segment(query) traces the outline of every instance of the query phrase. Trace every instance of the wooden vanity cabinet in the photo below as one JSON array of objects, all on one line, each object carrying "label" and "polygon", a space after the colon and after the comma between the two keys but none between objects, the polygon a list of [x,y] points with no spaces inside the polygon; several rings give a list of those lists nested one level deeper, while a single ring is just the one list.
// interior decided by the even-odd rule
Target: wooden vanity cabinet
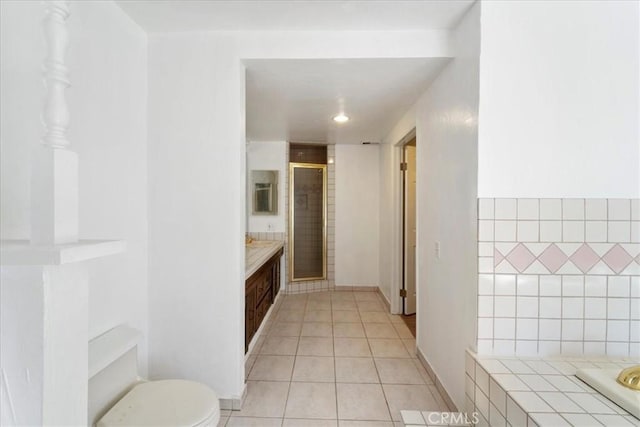
[{"label": "wooden vanity cabinet", "polygon": [[259,328],[270,307],[275,300],[280,288],[280,259],[283,253],[282,248],[267,261],[253,274],[246,280],[245,285],[245,353],[248,349],[249,343]]}]

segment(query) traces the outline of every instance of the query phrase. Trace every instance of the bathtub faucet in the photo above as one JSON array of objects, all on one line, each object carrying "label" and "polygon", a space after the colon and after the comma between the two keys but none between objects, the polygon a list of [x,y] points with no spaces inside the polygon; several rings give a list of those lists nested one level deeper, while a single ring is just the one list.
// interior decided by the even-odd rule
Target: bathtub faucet
[{"label": "bathtub faucet", "polygon": [[640,391],[640,365],[635,365],[622,370],[617,378],[617,382],[624,386],[633,390]]}]

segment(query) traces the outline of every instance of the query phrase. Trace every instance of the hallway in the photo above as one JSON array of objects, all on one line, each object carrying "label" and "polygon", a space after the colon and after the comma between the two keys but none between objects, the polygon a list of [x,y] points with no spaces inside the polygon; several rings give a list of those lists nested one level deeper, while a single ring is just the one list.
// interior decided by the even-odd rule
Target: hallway
[{"label": "hallway", "polygon": [[388,314],[379,295],[374,292],[336,291],[306,294],[282,295],[246,363],[247,393],[242,411],[224,411],[219,426],[315,426],[352,427],[356,426],[385,427],[401,426],[400,409],[447,410],[446,406],[415,354],[415,340],[399,316]]}]

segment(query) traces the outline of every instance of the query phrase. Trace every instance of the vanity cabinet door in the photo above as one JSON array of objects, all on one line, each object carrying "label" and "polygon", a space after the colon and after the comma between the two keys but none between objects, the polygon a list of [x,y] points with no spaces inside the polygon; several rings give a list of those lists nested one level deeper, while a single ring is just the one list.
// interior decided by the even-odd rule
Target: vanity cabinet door
[{"label": "vanity cabinet door", "polygon": [[271,280],[270,269],[267,265],[267,268],[264,268],[257,280],[257,300],[260,301],[263,299],[264,295],[268,293],[271,289]]},{"label": "vanity cabinet door", "polygon": [[255,285],[250,284],[246,287],[245,294],[245,353],[247,350],[252,338],[256,331],[259,324],[256,322],[257,318],[256,307],[256,289]]},{"label": "vanity cabinet door", "polygon": [[280,289],[280,259],[279,257],[275,259],[272,265],[271,271],[272,291],[272,301],[274,301]]}]

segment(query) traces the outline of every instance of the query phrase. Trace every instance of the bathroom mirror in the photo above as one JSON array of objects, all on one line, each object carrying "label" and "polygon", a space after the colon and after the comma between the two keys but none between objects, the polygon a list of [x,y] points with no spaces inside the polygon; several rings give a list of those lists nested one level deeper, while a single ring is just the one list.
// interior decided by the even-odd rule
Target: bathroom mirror
[{"label": "bathroom mirror", "polygon": [[251,173],[251,185],[253,192],[253,215],[277,215],[278,209],[278,193],[277,189],[278,183],[278,170],[253,170]]}]

